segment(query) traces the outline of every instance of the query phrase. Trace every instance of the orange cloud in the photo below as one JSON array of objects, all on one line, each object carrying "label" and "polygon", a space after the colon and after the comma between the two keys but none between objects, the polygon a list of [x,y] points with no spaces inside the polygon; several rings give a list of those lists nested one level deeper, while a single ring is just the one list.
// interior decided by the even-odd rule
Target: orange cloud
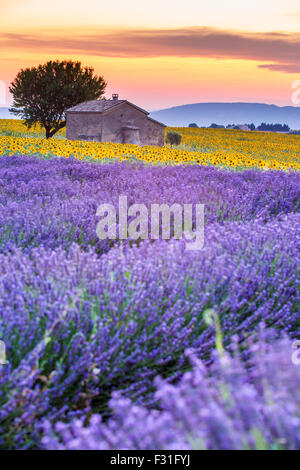
[{"label": "orange cloud", "polygon": [[281,72],[292,73],[300,72],[300,33],[284,33],[280,32],[258,33],[252,33],[224,30],[206,27],[195,27],[191,28],[140,30],[123,30],[98,33],[83,33],[73,36],[67,32],[51,34],[3,33],[0,36],[1,49],[15,49],[31,51],[49,51],[57,53],[74,53],[94,56],[128,58],[148,58],[168,56],[179,57],[194,57],[224,59],[241,59],[268,63],[258,65],[259,67]]},{"label": "orange cloud", "polygon": [[284,63],[280,64],[276,63],[278,64],[262,64],[258,65],[259,68],[266,69],[273,71],[288,73],[300,73],[300,64],[298,63]]}]

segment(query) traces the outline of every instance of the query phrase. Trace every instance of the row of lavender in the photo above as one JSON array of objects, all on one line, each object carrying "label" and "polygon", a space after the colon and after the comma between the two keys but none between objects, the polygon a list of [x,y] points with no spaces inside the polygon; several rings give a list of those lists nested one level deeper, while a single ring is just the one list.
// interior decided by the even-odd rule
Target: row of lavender
[{"label": "row of lavender", "polygon": [[97,208],[100,203],[112,203],[117,208],[120,194],[128,197],[128,206],[134,203],[142,203],[148,207],[151,203],[176,203],[205,204],[205,225],[232,221],[244,222],[256,219],[267,221],[279,214],[299,211],[300,174],[296,173],[247,171],[235,173],[210,167],[137,167],[130,164],[125,165],[117,164],[105,165],[84,163],[74,159],[63,159],[41,160],[31,157],[2,157],[0,168],[0,251],[5,252],[18,246],[28,253],[34,247],[43,245],[49,248],[62,247],[67,250],[73,242],[80,244],[83,249],[93,245],[100,254],[110,249],[111,243],[99,241],[96,234]]},{"label": "row of lavender", "polygon": [[42,440],[43,447],[54,450],[73,450],[82,449],[111,450],[115,449],[142,450],[178,449],[185,450],[229,450],[251,449],[260,450],[300,449],[299,423],[300,393],[299,385],[300,377],[300,367],[291,367],[290,343],[286,338],[275,342],[271,340],[272,335],[262,331],[258,336],[258,342],[247,344],[251,359],[246,362],[241,360],[235,338],[233,338],[231,355],[216,356],[213,364],[208,370],[192,351],[185,351],[193,366],[193,371],[186,373],[176,386],[158,378],[155,382],[157,390],[155,395],[160,404],[160,412],[135,405],[115,391],[110,403],[114,417],[104,424],[100,415],[93,415],[87,428],[82,419],[76,419],[71,424],[57,423],[53,426],[48,421],[43,424],[44,436]]},{"label": "row of lavender", "polygon": [[[249,336],[254,336],[262,322],[280,337],[284,332],[293,340],[299,335],[299,232],[300,226],[299,203],[300,175],[277,172],[255,172],[233,173],[210,168],[145,168],[128,165],[99,165],[56,159],[45,161],[29,158],[15,157],[0,159],[0,338],[6,343],[8,364],[0,366],[0,443],[3,448],[57,447],[76,448],[168,448],[172,447],[237,448],[261,445],[294,448],[299,447],[300,415],[299,403],[299,368],[291,362],[292,347],[288,340],[279,345],[273,338],[265,354],[251,367],[246,367],[237,359],[229,361],[229,366],[211,365],[215,344],[215,329],[205,321],[205,312],[212,308],[216,313],[223,333],[223,345],[228,348],[234,334],[244,362],[251,359],[249,349],[244,347]],[[199,252],[187,253],[182,242],[146,241],[139,245],[121,248],[96,239],[96,209],[101,202],[116,202],[119,194],[127,194],[129,202],[206,203],[205,248]],[[190,348],[203,363],[182,378],[190,363],[185,353]],[[166,380],[155,394],[153,382],[158,374]],[[63,444],[58,443],[51,424],[61,421],[71,424],[57,426],[56,432]],[[101,414],[108,422],[102,425],[95,413]],[[92,415],[90,427],[86,429],[81,426]],[[114,391],[113,410],[108,405]],[[279,410],[284,401],[289,409]],[[266,367],[273,373],[266,377]],[[159,407],[161,411],[146,411]],[[285,349],[281,355],[275,351]]]}]

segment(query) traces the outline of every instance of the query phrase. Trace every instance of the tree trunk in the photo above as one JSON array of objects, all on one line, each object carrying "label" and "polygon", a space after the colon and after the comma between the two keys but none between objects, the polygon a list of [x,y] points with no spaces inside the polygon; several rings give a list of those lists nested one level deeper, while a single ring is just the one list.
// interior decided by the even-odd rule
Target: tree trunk
[{"label": "tree trunk", "polygon": [[50,135],[50,127],[46,126],[45,125],[46,135],[46,139],[49,139]]},{"label": "tree trunk", "polygon": [[58,132],[59,129],[52,129],[49,134],[49,137],[51,137],[57,132]]},{"label": "tree trunk", "polygon": [[45,126],[46,133],[46,137],[47,139],[52,138],[55,133],[56,133],[61,129],[66,126],[66,122],[64,121],[63,121],[56,127],[52,128],[52,130],[51,131],[51,126]]}]

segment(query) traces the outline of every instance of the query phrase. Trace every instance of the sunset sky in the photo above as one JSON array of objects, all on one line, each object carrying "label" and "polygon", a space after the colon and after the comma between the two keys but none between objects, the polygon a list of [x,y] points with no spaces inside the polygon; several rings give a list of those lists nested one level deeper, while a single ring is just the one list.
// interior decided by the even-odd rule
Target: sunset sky
[{"label": "sunset sky", "polygon": [[[188,103],[214,101],[240,101],[272,103],[282,105],[291,105],[292,82],[300,79],[300,0],[251,0],[244,2],[237,0],[215,0],[211,1],[191,0],[53,0],[46,2],[39,0],[0,0],[0,78],[7,86],[21,68],[33,66],[51,59],[73,59],[94,67],[97,74],[103,75],[108,82],[107,97],[113,92],[147,109],[152,110]],[[6,102],[0,105],[10,104],[10,98],[7,92]]]}]

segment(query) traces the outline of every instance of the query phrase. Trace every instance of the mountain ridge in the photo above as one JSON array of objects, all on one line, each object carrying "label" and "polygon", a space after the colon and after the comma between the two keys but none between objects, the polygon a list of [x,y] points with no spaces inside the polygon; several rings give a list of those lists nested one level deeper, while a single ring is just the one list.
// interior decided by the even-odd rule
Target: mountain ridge
[{"label": "mountain ridge", "polygon": [[208,126],[213,122],[221,125],[234,124],[254,123],[257,126],[263,122],[272,123],[287,124],[294,129],[300,129],[300,107],[292,106],[280,106],[273,104],[238,102],[202,102],[200,103],[193,103],[171,107],[151,112],[150,116],[170,126],[188,126],[189,123],[195,122],[199,127],[204,126]]},{"label": "mountain ridge", "polygon": [[[291,129],[300,129],[300,107],[292,106],[280,106],[272,104],[239,102],[201,102],[199,103],[191,103],[183,105],[174,106],[155,111],[149,112],[151,117],[167,125],[172,126],[185,127],[194,122],[200,127],[204,126],[206,127],[213,123],[220,124],[220,125],[253,123],[257,126],[264,122],[269,123],[288,124]],[[11,114],[8,107],[0,107],[0,119],[17,119],[17,116]]]},{"label": "mountain ridge", "polygon": [[7,107],[0,107],[0,119],[16,119],[17,117],[9,112],[9,108]]}]

